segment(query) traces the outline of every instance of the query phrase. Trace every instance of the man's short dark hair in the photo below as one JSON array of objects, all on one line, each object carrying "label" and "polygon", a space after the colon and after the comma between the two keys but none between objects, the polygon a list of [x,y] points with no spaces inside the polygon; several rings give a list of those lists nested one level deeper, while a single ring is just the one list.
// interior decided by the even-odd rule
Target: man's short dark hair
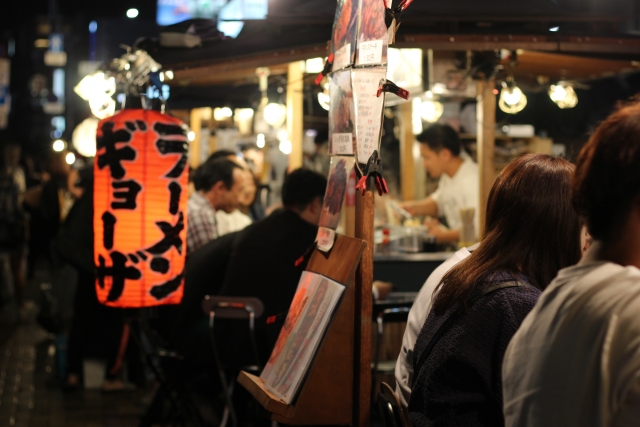
[{"label": "man's short dark hair", "polygon": [[231,150],[225,149],[220,149],[211,154],[207,159],[206,162],[211,162],[220,159],[224,158],[228,158],[232,156],[237,156],[237,153]]},{"label": "man's short dark hair", "polygon": [[632,206],[640,197],[640,102],[621,108],[608,117],[596,130],[579,155],[573,183],[573,203],[579,214],[585,219],[590,234],[597,240],[610,241],[616,239],[626,222]]},{"label": "man's short dark hair", "polygon": [[303,168],[292,171],[285,179],[282,188],[282,200],[285,208],[295,208],[303,211],[315,198],[319,197],[323,199],[326,191],[327,179],[322,175],[314,171]]},{"label": "man's short dark hair", "polygon": [[430,126],[419,135],[416,138],[420,143],[427,144],[432,151],[438,152],[443,149],[446,149],[450,151],[452,155],[459,156],[461,151],[461,142],[458,134],[451,126],[444,124],[434,124]]},{"label": "man's short dark hair", "polygon": [[235,162],[226,158],[221,158],[210,162],[208,160],[198,168],[194,174],[194,185],[197,190],[209,191],[217,182],[222,181],[227,189],[231,189],[234,183],[233,170],[237,168],[243,171],[242,167]]}]

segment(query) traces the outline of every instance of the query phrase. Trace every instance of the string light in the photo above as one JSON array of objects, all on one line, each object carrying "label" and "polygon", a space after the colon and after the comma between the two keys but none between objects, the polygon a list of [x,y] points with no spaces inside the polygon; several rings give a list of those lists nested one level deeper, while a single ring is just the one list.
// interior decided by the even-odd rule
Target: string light
[{"label": "string light", "polygon": [[549,89],[548,93],[552,101],[553,101],[557,104],[559,108],[563,109],[567,109],[574,108],[578,102],[578,98],[573,87],[569,85],[564,82],[560,82],[556,85],[551,85]]},{"label": "string light", "polygon": [[512,77],[509,77],[506,82],[502,82],[502,87],[498,104],[500,109],[504,112],[510,114],[514,114],[523,110],[527,104],[527,98],[519,87],[515,83]]}]

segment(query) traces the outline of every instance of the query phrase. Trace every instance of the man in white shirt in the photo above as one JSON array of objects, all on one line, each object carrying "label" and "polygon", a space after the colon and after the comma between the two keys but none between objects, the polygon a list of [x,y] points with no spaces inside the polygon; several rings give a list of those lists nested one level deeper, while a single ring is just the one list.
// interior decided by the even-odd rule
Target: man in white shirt
[{"label": "man in white shirt", "polygon": [[400,205],[413,215],[423,215],[446,218],[448,229],[441,227],[435,219],[425,222],[431,235],[435,236],[438,243],[453,242],[460,242],[462,223],[460,209],[473,208],[475,233],[477,238],[479,227],[479,196],[478,167],[473,161],[461,148],[460,140],[456,131],[448,125],[434,124],[417,137],[424,166],[431,177],[440,178],[437,190],[425,199],[414,201],[405,202]]},{"label": "man in white shirt", "polygon": [[563,269],[542,294],[537,304],[524,321],[507,348],[502,367],[505,425],[509,427],[540,427],[637,426],[640,422],[640,269],[640,103],[621,108],[603,122],[583,149],[578,159],[573,186],[574,206],[586,221],[589,232],[594,241],[581,262],[576,266]]}]

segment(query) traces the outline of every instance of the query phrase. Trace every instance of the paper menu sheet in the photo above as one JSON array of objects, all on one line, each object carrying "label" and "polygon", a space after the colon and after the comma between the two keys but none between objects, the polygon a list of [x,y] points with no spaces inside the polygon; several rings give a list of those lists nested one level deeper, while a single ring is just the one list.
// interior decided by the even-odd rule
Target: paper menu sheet
[{"label": "paper menu sheet", "polygon": [[269,360],[260,376],[267,390],[288,404],[294,400],[318,347],[340,298],[345,289],[344,285],[318,274],[304,271],[302,275],[282,330]]},{"label": "paper menu sheet", "polygon": [[330,78],[329,86],[330,100],[329,123],[329,155],[354,155],[355,131],[355,112],[350,70],[344,70],[333,73]]},{"label": "paper menu sheet", "polygon": [[386,12],[383,0],[360,0],[360,11],[359,16],[360,22],[357,39],[356,65],[381,65],[387,63],[387,53],[389,36],[385,21]]},{"label": "paper menu sheet", "polygon": [[355,108],[356,130],[357,161],[362,164],[366,164],[373,151],[379,149],[380,135],[384,105],[384,92],[377,98],[377,92],[381,79],[384,79],[386,75],[386,68],[381,67],[379,68],[357,69],[352,70],[352,78],[353,100]]},{"label": "paper menu sheet", "polygon": [[337,4],[332,33],[332,44],[334,56],[333,70],[337,71],[353,64],[353,60],[356,43],[358,19],[359,14],[360,0],[337,0]]}]

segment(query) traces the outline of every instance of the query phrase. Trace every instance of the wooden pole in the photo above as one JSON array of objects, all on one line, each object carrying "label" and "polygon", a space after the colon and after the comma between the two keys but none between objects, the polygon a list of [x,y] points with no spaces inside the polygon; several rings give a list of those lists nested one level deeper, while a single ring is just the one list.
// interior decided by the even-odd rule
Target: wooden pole
[{"label": "wooden pole", "polygon": [[486,208],[489,194],[495,179],[495,134],[496,112],[496,97],[493,91],[495,87],[495,80],[477,82],[477,155],[479,175],[479,219],[480,225],[479,236],[483,236],[484,230]]},{"label": "wooden pole", "polygon": [[199,166],[200,162],[200,136],[201,132],[202,124],[201,112],[199,108],[195,108],[190,111],[190,130],[194,132],[195,136],[194,140],[189,143],[189,161],[190,167],[195,169]]},{"label": "wooden pole", "polygon": [[289,171],[302,167],[303,163],[303,154],[302,150],[303,138],[303,61],[295,61],[288,64],[287,89],[286,93],[287,113],[287,130],[290,141],[292,145],[292,150],[289,156],[288,167]]},{"label": "wooden pole", "polygon": [[370,426],[371,396],[371,366],[372,352],[371,333],[373,302],[372,298],[373,268],[374,216],[374,196],[372,179],[370,177],[367,182],[367,190],[364,195],[358,191],[356,197],[356,222],[355,227],[356,237],[366,241],[366,246],[356,273],[355,333],[354,354],[354,426],[365,427]]},{"label": "wooden pole", "polygon": [[400,184],[402,201],[416,200],[415,175],[415,165],[413,157],[413,153],[414,137],[412,129],[412,102],[407,102],[399,105],[398,109],[400,114],[401,123],[400,156]]}]

